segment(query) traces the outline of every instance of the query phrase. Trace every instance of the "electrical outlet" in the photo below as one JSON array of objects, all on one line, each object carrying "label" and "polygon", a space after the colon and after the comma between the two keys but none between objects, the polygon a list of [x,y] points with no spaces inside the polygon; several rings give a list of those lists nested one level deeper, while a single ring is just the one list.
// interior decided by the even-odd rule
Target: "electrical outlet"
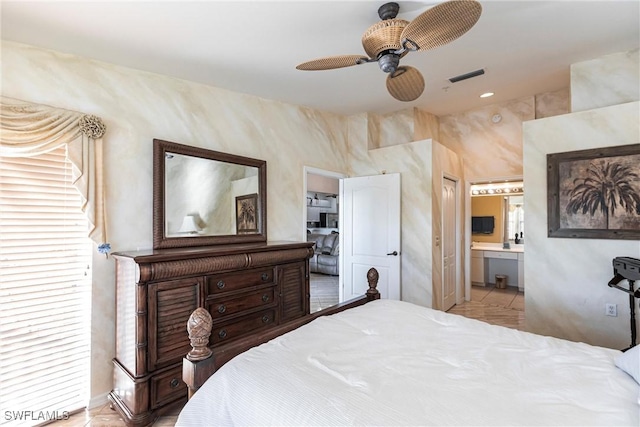
[{"label": "electrical outlet", "polygon": [[617,306],[618,305],[614,304],[607,303],[605,307],[605,314],[608,316],[617,317]]}]

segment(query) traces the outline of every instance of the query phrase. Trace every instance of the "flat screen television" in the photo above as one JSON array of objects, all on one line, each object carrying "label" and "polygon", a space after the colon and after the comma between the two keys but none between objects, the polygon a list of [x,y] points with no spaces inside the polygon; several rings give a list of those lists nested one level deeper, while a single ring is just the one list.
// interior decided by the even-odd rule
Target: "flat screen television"
[{"label": "flat screen television", "polygon": [[495,225],[495,216],[472,216],[472,234],[493,234]]}]

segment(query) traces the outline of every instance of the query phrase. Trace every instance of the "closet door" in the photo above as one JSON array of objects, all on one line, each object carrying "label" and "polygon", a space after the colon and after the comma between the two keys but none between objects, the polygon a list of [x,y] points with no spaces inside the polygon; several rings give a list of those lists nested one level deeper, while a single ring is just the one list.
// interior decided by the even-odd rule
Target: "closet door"
[{"label": "closet door", "polygon": [[443,312],[449,309],[456,303],[456,276],[457,266],[456,225],[457,212],[456,205],[456,182],[446,178],[443,181],[442,198],[442,245],[443,273],[442,294],[443,296],[442,307]]}]

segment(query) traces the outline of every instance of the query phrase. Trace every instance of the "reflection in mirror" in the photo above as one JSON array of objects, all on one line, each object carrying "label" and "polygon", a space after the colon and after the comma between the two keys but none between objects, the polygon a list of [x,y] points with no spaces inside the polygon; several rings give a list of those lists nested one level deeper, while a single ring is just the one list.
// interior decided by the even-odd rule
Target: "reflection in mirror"
[{"label": "reflection in mirror", "polygon": [[509,240],[514,241],[514,243],[524,243],[524,198],[521,194],[517,196],[508,196],[508,232]]},{"label": "reflection in mirror", "polygon": [[[242,230],[247,221],[237,224],[237,218],[241,221],[246,217],[249,223],[256,224],[256,206],[238,201],[241,208],[245,205],[245,215],[236,216],[236,198],[258,194],[258,168],[167,152],[165,158],[165,237],[195,237],[205,235],[234,235],[238,229]],[[257,226],[246,228],[245,233],[258,233]]]},{"label": "reflection in mirror", "polygon": [[155,249],[266,241],[266,165],[265,161],[154,139],[153,238]]}]

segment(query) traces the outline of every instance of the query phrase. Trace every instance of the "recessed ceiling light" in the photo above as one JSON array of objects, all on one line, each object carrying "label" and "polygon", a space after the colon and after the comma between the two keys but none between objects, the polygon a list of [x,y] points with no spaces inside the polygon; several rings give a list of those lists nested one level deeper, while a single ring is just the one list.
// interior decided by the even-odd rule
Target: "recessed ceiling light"
[{"label": "recessed ceiling light", "polygon": [[493,96],[495,94],[492,92],[488,92],[486,93],[482,93],[484,94],[480,95],[481,98],[485,98]]}]

